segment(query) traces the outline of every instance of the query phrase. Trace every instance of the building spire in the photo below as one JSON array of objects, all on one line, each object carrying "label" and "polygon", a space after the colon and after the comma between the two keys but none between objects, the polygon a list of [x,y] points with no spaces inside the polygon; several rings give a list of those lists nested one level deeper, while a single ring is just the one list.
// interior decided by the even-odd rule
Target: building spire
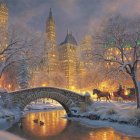
[{"label": "building spire", "polygon": [[[55,22],[52,15],[52,9],[50,8],[49,14],[47,19],[46,26],[47,37],[49,41],[56,42],[56,33],[55,26]],[[53,27],[53,28],[52,29],[52,27]]]},{"label": "building spire", "polygon": [[49,19],[53,19],[52,12],[51,8],[50,7],[49,15]]},{"label": "building spire", "polygon": [[71,34],[72,36],[72,31],[69,30],[69,28],[67,28],[67,35]]},{"label": "building spire", "polygon": [[69,33],[69,28],[67,28],[67,36]]},{"label": "building spire", "polygon": [[4,3],[3,0],[0,0],[0,3]]},{"label": "building spire", "polygon": [[0,0],[0,5],[2,5],[6,6],[6,5],[3,0]]}]

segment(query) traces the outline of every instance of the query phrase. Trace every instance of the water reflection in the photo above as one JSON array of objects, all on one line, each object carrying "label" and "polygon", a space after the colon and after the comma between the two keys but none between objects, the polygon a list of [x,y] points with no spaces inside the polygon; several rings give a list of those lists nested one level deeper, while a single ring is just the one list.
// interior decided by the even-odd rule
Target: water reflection
[{"label": "water reflection", "polygon": [[116,133],[113,129],[107,128],[103,128],[105,129],[97,129],[90,133],[90,137],[89,140],[137,140],[139,139],[124,136],[119,134],[120,133]]},{"label": "water reflection", "polygon": [[[60,116],[64,116],[65,112],[63,111],[54,111],[50,112],[47,113],[45,112],[33,113],[29,113],[25,119],[23,120],[24,128],[23,128],[25,133],[29,133],[33,136],[38,137],[46,137],[58,134],[65,129],[67,122],[65,119],[61,119]],[[36,120],[34,119],[38,119],[38,121],[40,121],[44,122],[44,125],[41,126],[39,122],[37,123],[36,123],[32,120]]]},{"label": "water reflection", "polygon": [[[98,129],[93,129],[83,126],[77,122],[74,122],[68,121],[65,119],[60,118],[65,115],[65,111],[60,110],[62,111],[41,112],[37,113],[29,113],[22,121],[23,127],[22,129],[18,127],[18,125],[13,126],[9,131],[20,136],[30,140],[140,140],[140,138],[133,138],[121,135],[122,134],[117,133],[112,129],[108,128]],[[40,126],[39,120],[40,121],[44,122],[44,125]],[[38,123],[34,123],[36,122],[32,121],[36,119],[38,119]]]}]

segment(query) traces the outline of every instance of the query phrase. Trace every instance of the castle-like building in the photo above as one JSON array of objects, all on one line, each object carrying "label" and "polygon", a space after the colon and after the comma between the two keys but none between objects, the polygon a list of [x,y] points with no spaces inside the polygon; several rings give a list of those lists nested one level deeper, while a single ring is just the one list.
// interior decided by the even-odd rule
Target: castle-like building
[{"label": "castle-like building", "polygon": [[66,88],[70,89],[74,89],[77,88],[77,76],[78,60],[79,62],[77,55],[78,57],[78,46],[77,42],[72,34],[72,33],[67,32],[67,34],[64,41],[59,45],[59,50],[58,48],[59,54],[59,61],[61,68],[60,68],[63,73],[64,71],[64,76],[66,80]]},{"label": "castle-like building", "polygon": [[[86,66],[90,63],[91,66],[91,60],[89,61],[88,57],[91,59],[92,51],[91,52],[92,44],[92,38],[88,36],[84,38],[80,45],[79,46],[75,38],[71,32],[67,31],[66,37],[65,38],[63,42],[58,45],[56,41],[56,26],[55,21],[53,17],[51,9],[50,10],[49,15],[46,24],[46,31],[45,36],[46,39],[45,44],[45,48],[43,52],[42,60],[40,64],[36,66],[36,68],[32,71],[33,73],[31,85],[34,86],[52,86],[70,89],[73,90],[81,88],[79,85],[86,72]],[[85,59],[82,57],[86,57],[87,61],[82,61]],[[81,55],[85,54],[84,55],[84,56]]]}]

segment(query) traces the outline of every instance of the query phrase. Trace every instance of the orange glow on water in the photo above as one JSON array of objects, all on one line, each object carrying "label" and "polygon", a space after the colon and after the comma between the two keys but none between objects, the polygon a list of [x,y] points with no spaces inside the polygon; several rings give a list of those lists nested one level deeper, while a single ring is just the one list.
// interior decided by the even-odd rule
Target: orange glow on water
[{"label": "orange glow on water", "polygon": [[[25,131],[30,134],[35,136],[36,137],[44,137],[58,134],[65,129],[67,121],[64,118],[61,122],[61,118],[57,117],[60,116],[64,117],[65,111],[59,111],[60,110],[53,112],[54,111],[47,112],[49,113],[44,112],[34,113],[29,113],[27,116],[25,120],[23,120],[24,126],[24,131]],[[39,123],[35,123],[32,121],[36,119],[38,119],[38,121],[40,121],[44,122],[44,125],[42,126],[39,125]]]}]

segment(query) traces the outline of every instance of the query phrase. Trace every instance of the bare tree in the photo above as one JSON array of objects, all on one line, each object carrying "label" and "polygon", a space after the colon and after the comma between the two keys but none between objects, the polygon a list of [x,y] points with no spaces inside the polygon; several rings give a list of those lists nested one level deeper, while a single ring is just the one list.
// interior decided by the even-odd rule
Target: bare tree
[{"label": "bare tree", "polygon": [[134,84],[136,92],[137,106],[137,108],[140,108],[140,83],[138,77],[138,67],[140,60],[140,20],[138,19],[126,19],[119,16],[116,17],[112,18],[111,18],[108,23],[104,26],[104,30],[101,32],[96,34],[96,44],[100,46],[99,47],[96,51],[94,55],[100,60],[106,62],[106,64],[113,68],[114,72],[122,72],[128,74],[132,80]]},{"label": "bare tree", "polygon": [[64,77],[65,77],[63,73],[58,71],[59,72],[55,72],[49,73],[49,79],[51,82],[52,86],[54,86],[64,88],[66,85],[66,81]]},{"label": "bare tree", "polygon": [[[17,63],[23,60],[21,56],[23,55],[24,57],[26,54],[26,59],[28,60],[36,56],[30,55],[32,54],[30,53],[35,54],[31,52],[31,50],[33,51],[35,47],[34,46],[38,44],[37,41],[37,36],[33,35],[34,34],[30,31],[20,26],[11,26],[5,31],[4,31],[0,29],[0,63],[0,77],[1,77],[6,68],[11,65],[15,63]],[[2,32],[6,32],[5,35],[4,37],[3,35],[4,33]]]}]

